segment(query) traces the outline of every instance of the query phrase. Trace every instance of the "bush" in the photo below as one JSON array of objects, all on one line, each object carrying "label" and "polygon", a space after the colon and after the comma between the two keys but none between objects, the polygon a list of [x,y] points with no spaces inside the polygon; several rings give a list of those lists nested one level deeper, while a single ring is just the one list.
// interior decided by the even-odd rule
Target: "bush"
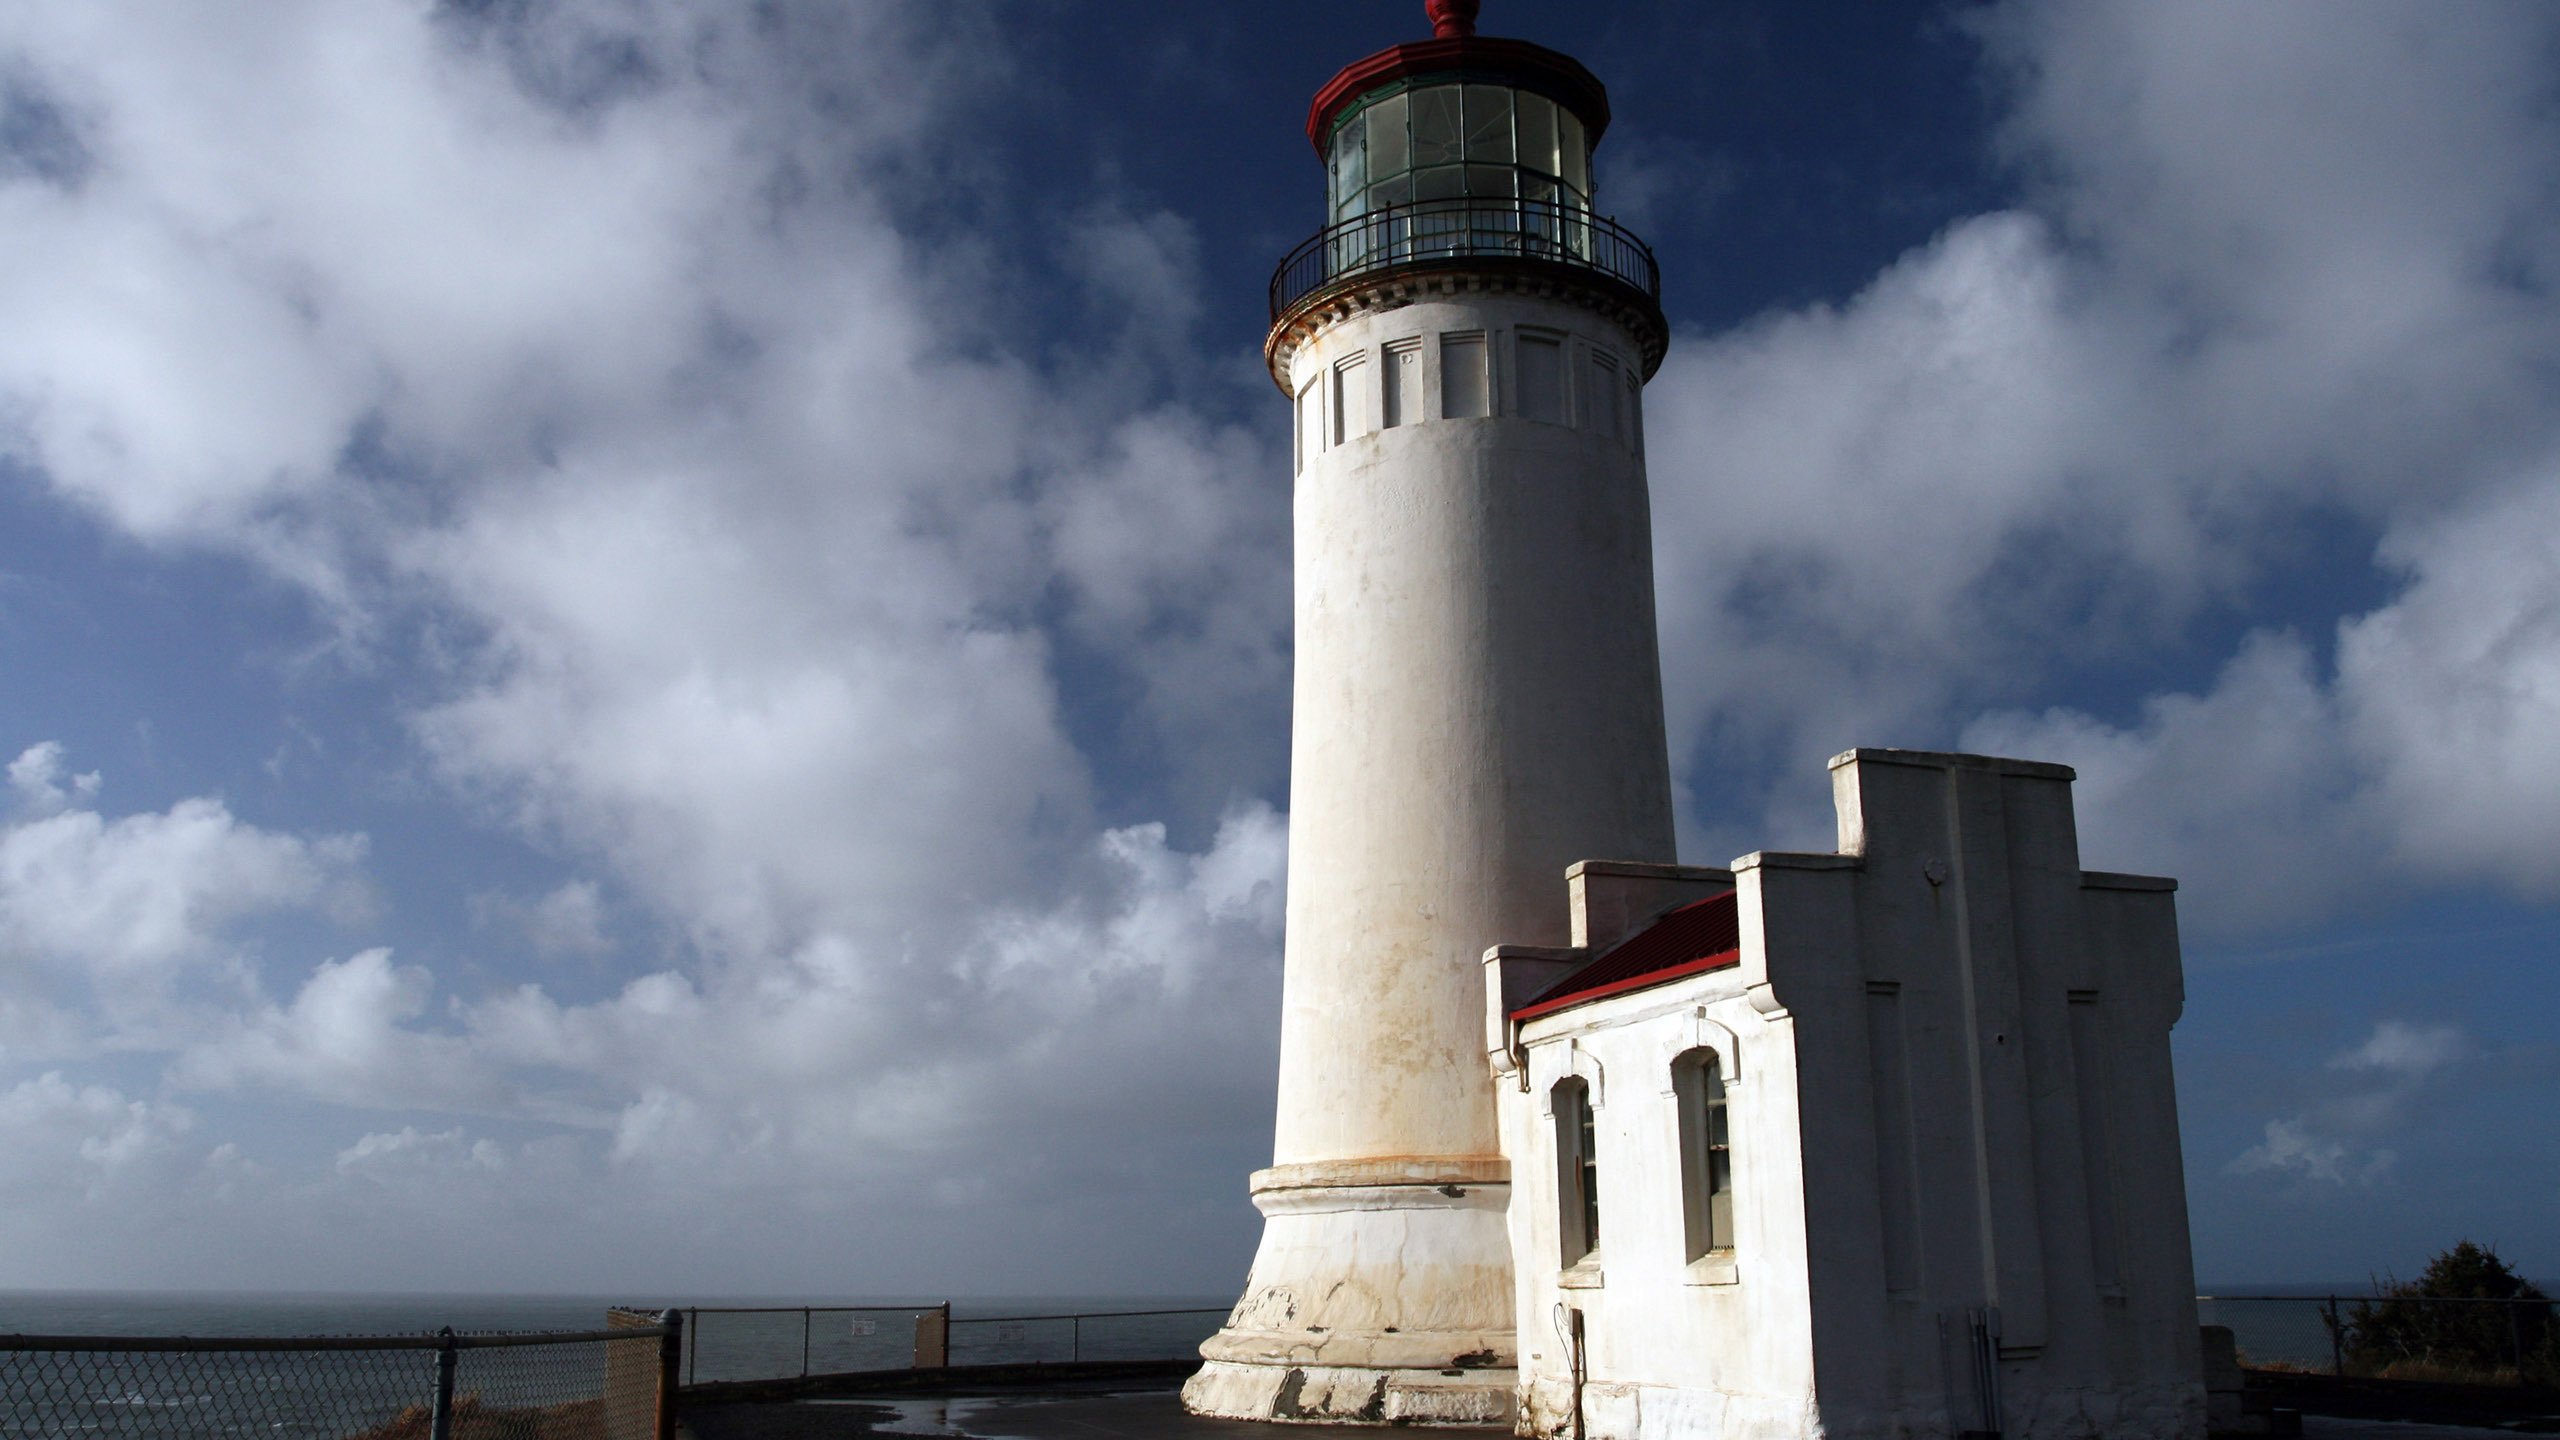
[{"label": "bush", "polygon": [[2379,1284],[2374,1299],[2357,1303],[2341,1322],[2347,1356],[2364,1373],[2394,1378],[2504,1383],[2560,1381],[2560,1324],[2549,1296],[2514,1272],[2493,1250],[2466,1240],[2434,1258],[2416,1280]]}]

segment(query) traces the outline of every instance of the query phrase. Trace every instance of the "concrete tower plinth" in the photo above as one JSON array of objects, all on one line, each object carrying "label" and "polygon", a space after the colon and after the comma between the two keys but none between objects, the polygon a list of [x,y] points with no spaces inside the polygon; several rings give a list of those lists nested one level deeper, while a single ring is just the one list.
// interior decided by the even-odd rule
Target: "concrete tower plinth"
[{"label": "concrete tower plinth", "polygon": [[1490,945],[1570,943],[1557,875],[1589,857],[1669,862],[1675,848],[1655,627],[1640,397],[1666,340],[1649,251],[1590,210],[1588,151],[1607,121],[1605,93],[1582,66],[1535,45],[1475,37],[1446,4],[1439,38],[1386,51],[1347,69],[1318,97],[1309,130],[1330,167],[1332,225],[1281,266],[1267,358],[1295,410],[1296,653],[1288,915],[1275,1164],[1250,1181],[1266,1229],[1243,1296],[1184,1395],[1192,1410],[1236,1417],[1378,1422],[1507,1422],[1516,1383],[1509,1194],[1483,1040],[1481,956]]}]

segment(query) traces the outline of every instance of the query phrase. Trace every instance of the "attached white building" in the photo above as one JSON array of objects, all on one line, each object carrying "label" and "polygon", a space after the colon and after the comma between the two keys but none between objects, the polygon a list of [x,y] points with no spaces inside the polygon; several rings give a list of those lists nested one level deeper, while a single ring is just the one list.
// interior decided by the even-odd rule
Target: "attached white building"
[{"label": "attached white building", "polygon": [[2067,768],[1980,757],[1862,749],[1833,761],[1839,853],[1749,855],[1729,870],[1587,861],[1568,872],[1574,948],[1496,947],[1486,955],[1487,1047],[1510,1171],[1521,1433],[1596,1437],[2199,1436],[2205,1426],[2192,1278],[2168,1039],[2183,998],[2170,881],[2080,869]]}]

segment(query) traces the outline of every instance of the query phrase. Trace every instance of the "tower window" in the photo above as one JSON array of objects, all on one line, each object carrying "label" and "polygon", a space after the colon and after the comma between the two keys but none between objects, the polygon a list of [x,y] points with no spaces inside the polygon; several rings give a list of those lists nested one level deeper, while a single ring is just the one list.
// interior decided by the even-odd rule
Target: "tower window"
[{"label": "tower window", "polygon": [[1553,423],[1565,422],[1564,367],[1564,348],[1561,337],[1522,332],[1517,340],[1517,412],[1525,418]]},{"label": "tower window", "polygon": [[1598,1249],[1600,1232],[1595,1120],[1587,1083],[1578,1077],[1559,1081],[1552,1093],[1559,1185],[1559,1222],[1562,1262],[1568,1268],[1592,1256]]},{"label": "tower window", "polygon": [[1390,343],[1386,348],[1386,373],[1384,377],[1382,427],[1389,428],[1413,424],[1423,418],[1421,340],[1413,339]]},{"label": "tower window", "polygon": [[1711,1049],[1695,1049],[1680,1056],[1672,1065],[1679,1131],[1687,1258],[1692,1262],[1734,1247],[1731,1156],[1727,1098],[1720,1059]]},{"label": "tower window", "polygon": [[1481,333],[1443,335],[1441,341],[1442,415],[1447,418],[1477,418],[1489,415],[1488,348],[1485,335]]},{"label": "tower window", "polygon": [[1336,365],[1333,404],[1335,423],[1334,443],[1338,445],[1367,434],[1375,428],[1370,374],[1366,354],[1346,357]]}]

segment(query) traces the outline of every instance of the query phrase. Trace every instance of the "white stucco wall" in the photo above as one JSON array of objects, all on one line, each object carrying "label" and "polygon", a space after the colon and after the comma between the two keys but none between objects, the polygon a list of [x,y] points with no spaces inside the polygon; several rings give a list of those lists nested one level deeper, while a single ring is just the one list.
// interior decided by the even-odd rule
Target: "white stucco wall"
[{"label": "white stucco wall", "polygon": [[[1981,1423],[1967,1320],[1997,1312],[1997,1427],[2009,1438],[2202,1435],[2203,1403],[2168,1038],[2182,999],[2170,883],[2079,870],[2067,771],[2057,766],[1908,752],[1860,751],[1834,762],[1842,854],[1751,856],[1735,863],[1740,965],[1529,1020],[1494,1066],[1515,1184],[1510,1226],[1518,1268],[1524,1434],[1569,1431],[1574,1377],[1554,1319],[1558,1305],[1583,1309],[1588,1339],[1582,1404],[1589,1436],[1948,1436]],[[1728,1070],[1737,1240],[1730,1269],[1686,1264],[1671,1060],[1698,1043],[1717,1049]],[[1547,1099],[1564,1074],[1582,1075],[1596,1097],[1603,1219],[1598,1276],[1560,1271],[1556,1142]],[[1554,959],[1496,954],[1488,968],[1555,966]]]}]

